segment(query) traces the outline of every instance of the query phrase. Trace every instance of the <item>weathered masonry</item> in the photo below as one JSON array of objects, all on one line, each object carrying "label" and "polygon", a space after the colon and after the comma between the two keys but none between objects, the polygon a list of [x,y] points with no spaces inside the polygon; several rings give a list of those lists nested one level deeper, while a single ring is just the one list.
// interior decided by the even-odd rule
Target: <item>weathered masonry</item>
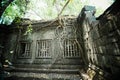
[{"label": "weathered masonry", "polygon": [[[10,31],[9,35],[8,33],[8,38],[6,42],[6,51],[8,56],[6,56],[6,59],[10,59],[15,67],[15,72],[11,72],[11,74],[15,74],[16,76],[20,75],[21,74],[17,72],[19,72],[23,73],[21,76],[28,75],[25,77],[29,77],[33,76],[29,74],[29,72],[34,73],[38,72],[41,73],[57,73],[62,74],[60,73],[71,74],[78,74],[80,68],[83,63],[80,49],[79,48],[79,43],[78,38],[79,38],[76,33],[77,27],[76,23],[77,19],[76,17],[72,16],[65,16],[53,21],[38,21],[22,20],[22,25],[20,22],[17,26],[17,24],[10,26],[13,27],[9,29]],[[34,75],[38,75],[37,77],[39,77],[40,76],[37,74]],[[71,77],[70,74],[69,77]]]},{"label": "weathered masonry", "polygon": [[[97,72],[95,73],[100,75],[96,75],[96,77],[100,77],[102,79],[100,80],[104,80],[103,77],[107,79],[108,80],[114,80],[119,79],[120,69],[120,7],[118,6],[120,2],[118,1],[116,1],[113,5],[106,10],[101,16],[96,19],[94,15],[95,10],[94,7],[87,7],[83,8],[83,9],[80,14],[77,21],[81,23],[78,25],[80,25],[79,29],[82,33],[81,34],[83,37],[84,38],[79,41],[84,43],[83,45],[85,49],[83,54],[84,60],[87,65],[89,64],[89,67]],[[79,21],[83,21],[81,22]]]},{"label": "weathered masonry", "polygon": [[94,80],[119,80],[120,68],[120,15],[120,5],[119,7],[120,1],[116,0],[102,15],[97,18],[94,16],[95,12],[95,7],[89,6],[85,6],[78,17],[72,16],[64,16],[54,20],[48,21],[31,21],[27,19],[23,19],[21,23],[17,24],[12,24],[11,27],[7,28],[7,31],[5,30],[6,28],[1,27],[2,32],[0,32],[0,37],[2,37],[0,41],[1,46],[0,47],[0,48],[4,54],[5,58],[10,60],[13,64],[15,67],[15,69],[11,70],[11,75],[14,75],[20,78],[23,77],[26,79],[29,77],[30,78],[45,78],[45,80],[59,80],[58,78],[65,80],[80,80],[82,77],[85,78],[82,74],[82,72],[86,72],[88,76]]},{"label": "weathered masonry", "polygon": [[[81,57],[80,52],[78,47],[77,36],[75,32],[76,29],[75,24],[75,18],[70,18],[64,17],[66,18],[62,19],[64,21],[64,25],[63,22],[60,26],[59,23],[57,21],[52,24],[52,25],[46,26],[47,24],[52,22],[42,22],[34,23],[28,24],[30,23],[24,23],[20,25],[17,25],[22,28],[18,30],[16,29],[18,28],[11,28],[12,33],[10,34],[8,40],[13,42],[10,43],[12,44],[9,44],[8,52],[11,51],[15,52],[14,57],[15,60],[14,63],[39,63],[52,64],[56,63],[69,64],[78,64],[80,63],[80,59]],[[17,45],[12,45],[15,44],[16,44],[17,42]]]}]

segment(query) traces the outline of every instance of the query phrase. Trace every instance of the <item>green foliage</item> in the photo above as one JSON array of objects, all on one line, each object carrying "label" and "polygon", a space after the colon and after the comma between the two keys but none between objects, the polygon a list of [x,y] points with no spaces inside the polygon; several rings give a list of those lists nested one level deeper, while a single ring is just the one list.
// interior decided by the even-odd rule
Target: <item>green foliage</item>
[{"label": "green foliage", "polygon": [[21,18],[20,17],[16,17],[14,20],[14,23],[19,25],[21,22]]},{"label": "green foliage", "polygon": [[3,24],[11,24],[11,22],[16,18],[14,17],[19,17],[23,16],[27,7],[27,5],[28,1],[26,0],[14,0],[6,9],[1,17],[0,21],[2,25]]},{"label": "green foliage", "polygon": [[27,29],[24,35],[30,35],[32,32],[33,31],[32,26],[30,23],[27,27]]},{"label": "green foliage", "polygon": [[27,28],[27,32],[31,33],[33,29],[32,30],[32,25],[30,23]]},{"label": "green foliage", "polygon": [[[4,13],[1,17],[0,19],[0,23],[5,24],[9,24],[17,17],[22,18],[20,17],[25,18],[23,17],[27,18],[39,20],[43,19],[47,20],[56,18],[65,5],[65,3],[69,0],[14,0],[7,8]],[[96,16],[98,16],[103,13],[105,9],[101,8],[101,7],[105,6],[105,5],[97,7],[97,5],[90,4],[93,3],[98,3],[99,6],[99,2],[105,1],[103,0],[76,0],[70,0],[70,3],[68,4],[67,5],[62,12],[61,16],[62,15],[73,15],[78,16],[82,8],[86,5],[90,5],[95,6],[97,11],[96,12]],[[3,5],[7,3],[5,2],[8,2],[8,0],[3,0],[1,4]],[[107,0],[108,3],[111,4],[115,1],[113,0]],[[17,23],[20,21],[18,20],[16,23]]]}]

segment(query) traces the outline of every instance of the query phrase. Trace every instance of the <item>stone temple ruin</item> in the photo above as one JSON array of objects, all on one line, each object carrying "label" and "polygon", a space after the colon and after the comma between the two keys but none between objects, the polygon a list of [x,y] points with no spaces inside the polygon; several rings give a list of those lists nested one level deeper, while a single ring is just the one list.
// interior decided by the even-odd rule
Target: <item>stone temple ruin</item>
[{"label": "stone temple ruin", "polygon": [[5,59],[7,59],[13,63],[14,68],[12,69],[7,69],[5,70],[10,72],[10,76],[7,80],[11,79],[14,80],[67,80],[117,80],[119,79],[120,69],[120,30],[119,25],[120,27],[120,11],[119,2],[120,1],[116,0],[102,15],[97,18],[94,16],[95,12],[95,7],[89,6],[85,6],[82,10],[78,17],[74,16],[70,16],[66,15],[50,21],[31,21],[28,19],[21,19],[21,23],[14,23],[11,25],[6,27],[3,25],[0,26],[0,53],[4,53]]}]

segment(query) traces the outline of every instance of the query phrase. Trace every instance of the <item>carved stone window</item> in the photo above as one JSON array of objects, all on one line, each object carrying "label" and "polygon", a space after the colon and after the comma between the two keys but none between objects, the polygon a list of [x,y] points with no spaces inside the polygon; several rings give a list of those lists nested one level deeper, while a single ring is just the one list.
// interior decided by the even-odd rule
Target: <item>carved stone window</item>
[{"label": "carved stone window", "polygon": [[73,39],[69,40],[65,40],[64,43],[64,55],[62,55],[66,58],[73,58],[80,57],[80,53],[77,42],[75,41],[77,40],[71,40]]},{"label": "carved stone window", "polygon": [[23,41],[24,42],[20,42],[20,46],[19,51],[18,58],[30,58],[31,56],[31,42]]},{"label": "carved stone window", "polygon": [[51,40],[47,39],[49,40],[37,40],[37,47],[36,58],[51,58],[51,50],[52,52],[51,47]]}]

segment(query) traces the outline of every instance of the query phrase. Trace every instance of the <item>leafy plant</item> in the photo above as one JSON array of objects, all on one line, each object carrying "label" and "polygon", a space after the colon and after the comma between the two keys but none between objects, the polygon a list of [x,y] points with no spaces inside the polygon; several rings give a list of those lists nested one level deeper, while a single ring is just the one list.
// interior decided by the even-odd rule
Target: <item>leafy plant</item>
[{"label": "leafy plant", "polygon": [[[27,10],[27,4],[30,2],[27,0],[14,0],[6,9],[0,19],[1,24],[11,24],[11,23],[15,18],[16,17],[22,17],[25,13],[26,8]],[[5,2],[5,1],[6,0],[2,1]],[[2,4],[4,5],[3,2]]]}]

